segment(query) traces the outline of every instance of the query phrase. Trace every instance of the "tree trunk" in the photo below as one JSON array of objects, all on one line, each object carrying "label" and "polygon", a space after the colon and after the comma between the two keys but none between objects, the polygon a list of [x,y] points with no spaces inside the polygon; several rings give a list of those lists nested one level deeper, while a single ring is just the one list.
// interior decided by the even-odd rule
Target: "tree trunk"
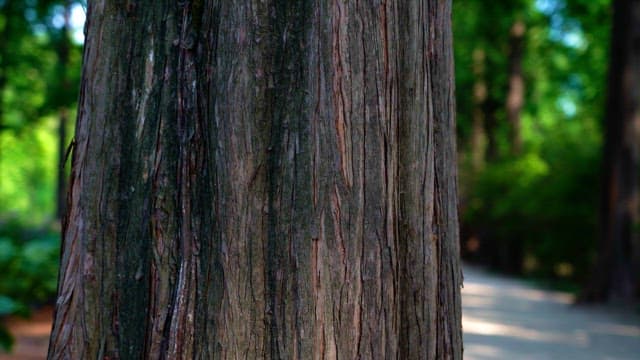
[{"label": "tree trunk", "polygon": [[613,4],[613,25],[609,79],[609,87],[605,123],[605,137],[603,166],[604,174],[601,219],[602,232],[600,240],[599,258],[593,275],[583,295],[584,301],[602,301],[610,299],[629,299],[639,294],[638,277],[640,273],[640,246],[637,233],[638,221],[638,145],[640,129],[637,122],[640,76],[640,0],[615,0]]},{"label": "tree trunk", "polygon": [[87,36],[69,198],[70,208],[65,222],[59,292],[48,358],[293,359],[377,358],[426,359],[461,358],[460,274],[456,205],[455,138],[450,1],[405,2],[372,4],[357,2],[156,1],[143,6],[133,1],[89,2]]},{"label": "tree trunk", "polygon": [[516,20],[512,26],[510,31],[509,58],[509,85],[506,106],[507,119],[509,123],[510,135],[510,150],[512,155],[517,155],[521,153],[522,149],[521,126],[521,112],[524,102],[525,91],[522,64],[524,52],[524,37],[526,29],[524,23],[520,20]]}]

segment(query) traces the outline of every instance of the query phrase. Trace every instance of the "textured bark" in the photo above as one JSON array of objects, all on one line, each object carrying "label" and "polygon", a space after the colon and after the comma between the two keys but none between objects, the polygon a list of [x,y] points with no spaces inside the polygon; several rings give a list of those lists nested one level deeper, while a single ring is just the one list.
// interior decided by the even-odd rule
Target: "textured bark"
[{"label": "textured bark", "polygon": [[608,96],[605,123],[605,137],[603,167],[604,172],[603,191],[601,206],[601,222],[602,230],[597,264],[591,280],[582,296],[584,301],[603,301],[615,299],[627,300],[640,295],[640,244],[637,230],[639,217],[638,210],[638,179],[640,127],[639,121],[640,77],[640,0],[615,0],[613,4],[613,24]]},{"label": "textured bark", "polygon": [[366,3],[347,1],[204,1],[158,1],[144,6],[134,1],[92,1],[88,10],[88,30],[69,200],[70,209],[65,226],[59,293],[48,358],[290,359],[382,358],[397,359],[460,359],[462,355],[459,258],[456,200],[454,97],[449,0]]}]

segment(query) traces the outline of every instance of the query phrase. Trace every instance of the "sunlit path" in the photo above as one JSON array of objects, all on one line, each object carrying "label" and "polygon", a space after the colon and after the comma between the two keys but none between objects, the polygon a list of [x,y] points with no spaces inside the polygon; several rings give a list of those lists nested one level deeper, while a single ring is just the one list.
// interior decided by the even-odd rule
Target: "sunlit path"
[{"label": "sunlit path", "polygon": [[465,345],[465,359],[473,360],[496,359],[640,359],[640,315],[631,311],[598,306],[582,307],[571,306],[572,298],[569,294],[536,289],[520,281],[497,276],[466,265],[463,295],[463,325]]}]

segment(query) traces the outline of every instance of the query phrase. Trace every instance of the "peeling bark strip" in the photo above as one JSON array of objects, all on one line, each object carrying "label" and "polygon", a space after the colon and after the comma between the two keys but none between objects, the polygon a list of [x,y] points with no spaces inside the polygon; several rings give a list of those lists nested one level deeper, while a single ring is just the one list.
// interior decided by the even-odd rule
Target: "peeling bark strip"
[{"label": "peeling bark strip", "polygon": [[50,359],[98,358],[103,359],[334,359],[339,358],[430,359],[462,358],[461,340],[454,128],[450,0],[366,3],[351,1],[164,1],[145,4],[129,1],[89,2],[87,40],[69,201],[70,211],[65,225],[58,301],[49,354]]}]

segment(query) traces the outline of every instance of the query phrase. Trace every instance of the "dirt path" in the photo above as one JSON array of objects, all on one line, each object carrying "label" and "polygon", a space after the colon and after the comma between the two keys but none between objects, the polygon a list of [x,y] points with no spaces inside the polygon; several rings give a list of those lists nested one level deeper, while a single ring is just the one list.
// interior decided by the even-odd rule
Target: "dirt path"
[{"label": "dirt path", "polygon": [[6,320],[6,324],[15,338],[14,351],[10,354],[0,352],[0,360],[38,360],[46,358],[49,336],[51,329],[52,314],[53,310],[51,307],[46,307],[33,312],[31,319],[25,319],[13,317]]},{"label": "dirt path", "polygon": [[640,315],[637,310],[598,306],[571,306],[573,298],[568,294],[537,289],[523,282],[493,275],[473,267],[466,266],[463,294],[463,322],[465,349],[465,359],[472,360],[505,359],[640,359]]}]

